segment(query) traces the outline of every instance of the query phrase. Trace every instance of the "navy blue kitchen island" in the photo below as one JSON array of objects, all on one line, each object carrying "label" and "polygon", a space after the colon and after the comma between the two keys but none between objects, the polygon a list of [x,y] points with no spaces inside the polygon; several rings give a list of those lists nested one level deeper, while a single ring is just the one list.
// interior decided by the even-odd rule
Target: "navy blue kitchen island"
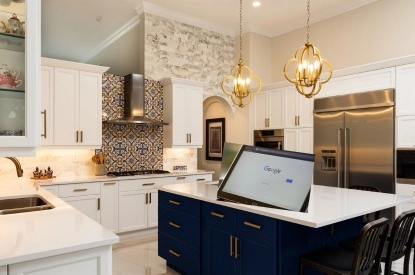
[{"label": "navy blue kitchen island", "polygon": [[169,266],[183,274],[298,274],[299,256],[325,245],[337,245],[338,241],[358,234],[363,225],[362,219],[363,215],[411,201],[415,198],[390,194],[369,192],[314,185],[311,192],[309,210],[305,213],[226,202],[216,200],[217,186],[205,183],[187,183],[159,187],[159,211],[158,252],[160,257],[164,258]]}]

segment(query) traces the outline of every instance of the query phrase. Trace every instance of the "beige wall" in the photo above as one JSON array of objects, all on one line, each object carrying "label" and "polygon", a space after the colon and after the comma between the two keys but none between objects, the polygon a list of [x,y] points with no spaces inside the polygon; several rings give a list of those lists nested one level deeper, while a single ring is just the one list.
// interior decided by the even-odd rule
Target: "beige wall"
[{"label": "beige wall", "polygon": [[[334,71],[341,69],[415,54],[415,34],[414,30],[415,22],[414,12],[415,8],[415,1],[407,0],[382,0],[324,21],[311,25],[310,40],[320,51],[323,58],[330,62]],[[285,80],[282,71],[285,62],[294,56],[296,50],[306,42],[306,27],[272,39],[272,82]]]},{"label": "beige wall", "polygon": [[[113,43],[85,63],[106,66],[110,67],[107,73],[123,76],[132,73],[144,74],[144,69],[143,54],[140,50],[140,43],[143,39],[143,34],[142,29],[145,25],[140,23],[140,24],[132,29],[118,40]],[[134,59],[134,63],[130,61]]]},{"label": "beige wall", "polygon": [[[223,98],[215,96],[206,99],[203,104],[204,114],[204,126],[206,119],[219,118],[225,117],[225,141],[242,144],[251,144],[249,137],[249,107],[240,108],[236,108],[234,115],[230,106]],[[220,171],[221,162],[219,161],[206,160],[205,155],[205,143],[204,146],[197,150],[197,168],[215,172],[213,175],[213,180],[218,180]],[[204,137],[205,135],[205,126],[204,128]]]}]

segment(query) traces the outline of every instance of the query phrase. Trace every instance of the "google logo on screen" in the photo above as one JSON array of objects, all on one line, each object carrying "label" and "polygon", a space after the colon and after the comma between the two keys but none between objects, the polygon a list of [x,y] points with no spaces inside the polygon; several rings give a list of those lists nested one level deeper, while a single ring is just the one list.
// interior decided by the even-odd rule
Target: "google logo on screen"
[{"label": "google logo on screen", "polygon": [[278,174],[282,171],[278,168],[274,168],[276,169],[269,167],[268,165],[264,167],[264,171],[271,172],[274,174]]}]

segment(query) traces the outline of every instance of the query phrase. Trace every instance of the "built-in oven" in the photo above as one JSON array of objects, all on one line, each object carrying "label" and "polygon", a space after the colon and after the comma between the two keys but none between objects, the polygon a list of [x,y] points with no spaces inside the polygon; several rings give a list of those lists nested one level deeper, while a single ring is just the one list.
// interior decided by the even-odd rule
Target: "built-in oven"
[{"label": "built-in oven", "polygon": [[266,148],[270,148],[278,150],[283,150],[284,138],[284,130],[282,129],[270,129],[268,130],[254,130],[254,146],[262,147]]},{"label": "built-in oven", "polygon": [[415,184],[415,150],[407,149],[397,149],[396,154],[396,182],[398,183]]}]

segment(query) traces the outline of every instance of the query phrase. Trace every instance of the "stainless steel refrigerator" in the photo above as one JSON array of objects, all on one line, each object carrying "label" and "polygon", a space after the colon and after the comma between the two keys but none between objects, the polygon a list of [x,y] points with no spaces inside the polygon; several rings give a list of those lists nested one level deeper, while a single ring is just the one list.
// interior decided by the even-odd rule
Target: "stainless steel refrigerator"
[{"label": "stainless steel refrigerator", "polygon": [[394,145],[394,89],[383,90],[317,99],[314,102],[314,152],[315,156],[314,179],[314,184],[347,188],[353,185],[362,185],[376,187],[382,192],[395,193],[394,159],[395,150]]}]

